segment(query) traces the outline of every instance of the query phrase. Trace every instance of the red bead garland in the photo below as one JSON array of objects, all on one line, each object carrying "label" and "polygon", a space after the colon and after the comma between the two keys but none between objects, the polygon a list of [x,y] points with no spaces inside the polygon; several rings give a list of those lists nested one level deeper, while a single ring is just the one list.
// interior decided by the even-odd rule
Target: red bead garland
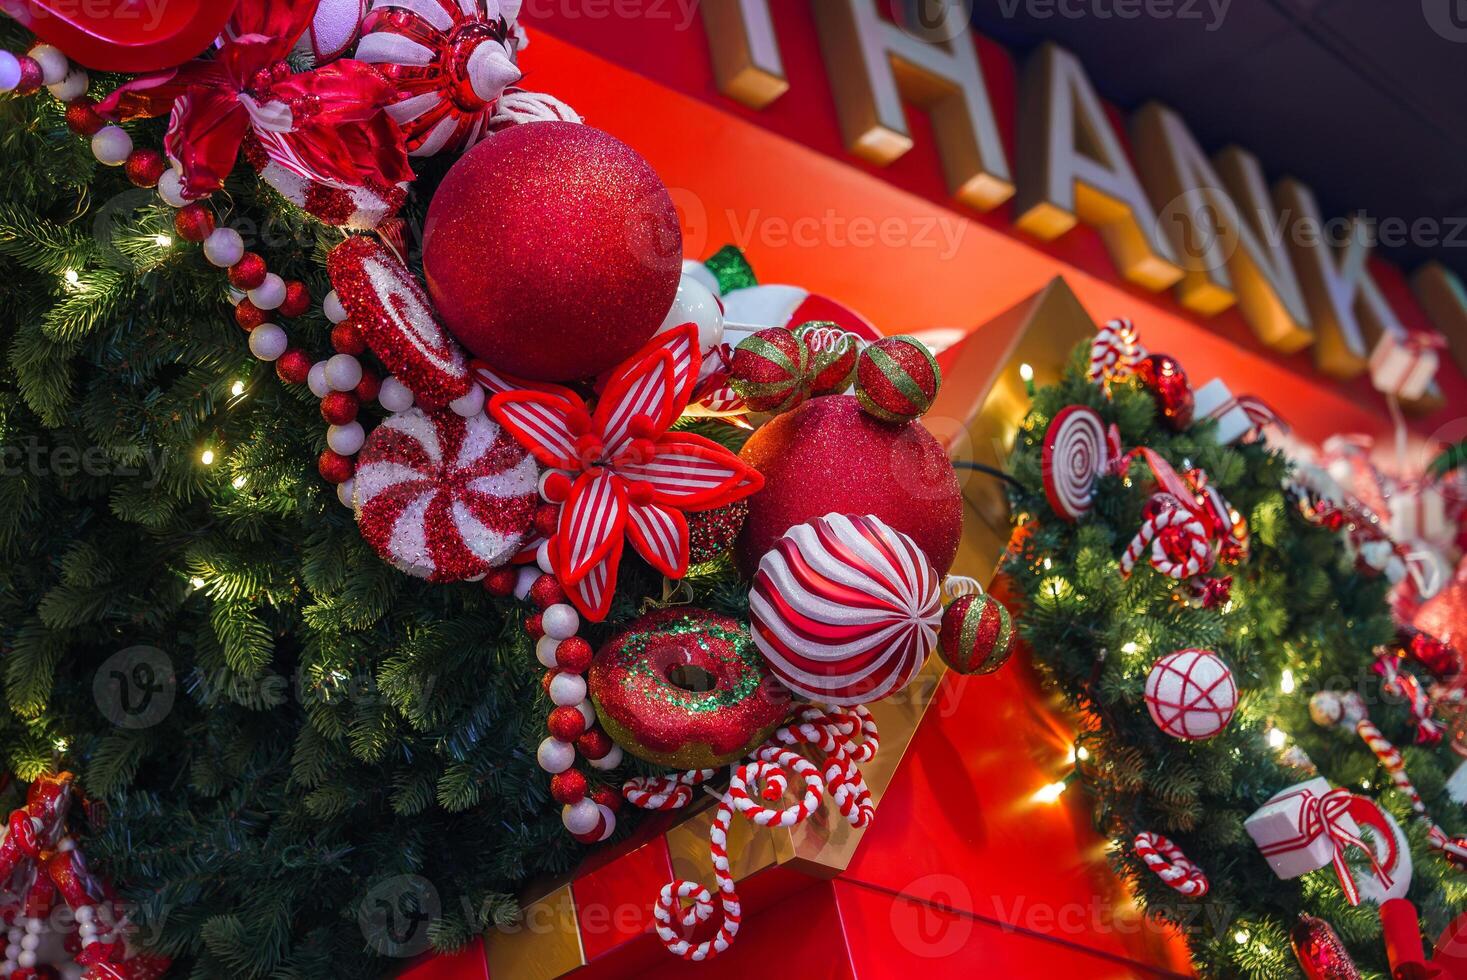
[{"label": "red bead garland", "polygon": [[275,362],[277,374],[283,382],[291,384],[304,384],[308,379],[312,363],[311,357],[299,348],[288,348],[286,352]]},{"label": "red bead garland", "polygon": [[345,425],[354,421],[358,415],[359,404],[355,394],[348,392],[331,392],[322,399],[320,409],[323,419],[331,425]]},{"label": "red bead garland", "polygon": [[240,327],[247,332],[251,331],[267,321],[267,314],[247,298],[243,298],[237,303],[235,309],[235,320]]},{"label": "red bead garland", "polygon": [[96,103],[89,98],[83,97],[68,103],[65,113],[65,118],[69,129],[78,135],[88,137],[93,136],[105,126],[106,122],[95,110]]},{"label": "red bead garland", "polygon": [[584,798],[587,794],[589,787],[588,781],[582,773],[574,769],[569,769],[564,772],[553,775],[551,779],[551,796],[558,803],[565,805],[571,805]]},{"label": "red bead garland", "polygon": [[[125,162],[124,168],[128,181],[141,188],[155,188],[166,169],[166,161],[160,151],[144,148],[134,149]],[[210,220],[212,224],[212,214]]]},{"label": "red bead garland", "polygon": [[351,458],[334,452],[328,449],[323,452],[318,460],[318,469],[323,479],[332,484],[340,484],[351,478],[354,472],[354,463]]},{"label": "red bead garland", "polygon": [[584,673],[589,669],[594,653],[589,643],[583,638],[576,635],[560,642],[556,649],[556,660],[561,669],[575,673]]},{"label": "red bead garland", "polygon": [[279,308],[281,315],[292,318],[303,316],[311,309],[311,296],[308,288],[303,282],[296,280],[286,282],[286,296]]},{"label": "red bead garland", "polygon": [[366,351],[367,345],[359,329],[349,318],[337,324],[332,328],[330,340],[333,348],[338,352],[353,355],[360,355]]},{"label": "red bead garland", "polygon": [[363,368],[362,378],[354,390],[356,396],[360,402],[367,403],[376,400],[380,392],[381,384],[381,379],[375,372],[367,368]]},{"label": "red bead garland", "polygon": [[566,742],[571,742],[586,731],[586,719],[576,707],[557,707],[551,711],[547,723],[547,728],[554,737]]},{"label": "red bead garland", "polygon": [[505,566],[491,571],[483,581],[484,587],[490,594],[501,597],[512,595],[517,583],[518,573],[514,568]]},{"label": "red bead garland", "polygon": [[215,229],[215,219],[213,213],[204,205],[198,202],[186,205],[175,213],[174,224],[177,234],[185,240],[197,243],[204,241]]},{"label": "red bead garland", "polygon": [[229,268],[228,277],[231,285],[240,290],[249,290],[257,288],[265,281],[268,271],[265,261],[258,253],[246,252],[237,263]]}]

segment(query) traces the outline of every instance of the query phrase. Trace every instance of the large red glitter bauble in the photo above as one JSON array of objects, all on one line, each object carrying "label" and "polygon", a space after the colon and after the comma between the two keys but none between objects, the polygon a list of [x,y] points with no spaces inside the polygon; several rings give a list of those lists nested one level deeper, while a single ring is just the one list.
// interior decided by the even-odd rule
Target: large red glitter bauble
[{"label": "large red glitter bauble", "polygon": [[1413,617],[1412,626],[1460,652],[1467,651],[1467,557],[1457,567],[1453,578],[1434,596],[1424,602]]},{"label": "large red glitter bauble", "polygon": [[765,477],[765,487],[749,499],[749,514],[737,544],[737,560],[743,575],[751,577],[760,560],[790,528],[832,513],[875,516],[889,526],[912,537],[940,575],[948,572],[955,559],[962,530],[961,494],[956,476],[942,445],[919,423],[891,425],[864,413],[853,395],[819,397],[773,419],[751,436],[739,456]]},{"label": "large red glitter bauble", "polygon": [[672,306],[681,273],[681,231],[669,192],[645,160],[618,139],[588,126],[555,121],[508,128],[474,147],[455,164],[440,185],[429,208],[424,233],[424,271],[436,309],[449,331],[474,354],[510,375],[537,380],[565,381],[594,376],[632,356],[652,335]]},{"label": "large red glitter bauble", "polygon": [[1194,412],[1194,395],[1186,374],[1175,359],[1165,354],[1152,354],[1145,358],[1136,366],[1135,374],[1157,403],[1158,410],[1168,426],[1175,431],[1183,431],[1192,424]]}]

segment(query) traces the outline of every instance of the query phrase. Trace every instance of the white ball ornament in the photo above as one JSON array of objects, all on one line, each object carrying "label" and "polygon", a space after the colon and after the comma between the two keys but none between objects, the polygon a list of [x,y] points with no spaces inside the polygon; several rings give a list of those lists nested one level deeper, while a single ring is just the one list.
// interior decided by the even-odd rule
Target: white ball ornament
[{"label": "white ball ornament", "polygon": [[587,697],[587,683],[581,675],[562,671],[552,677],[549,687],[549,697],[555,705],[561,707],[574,707]]},{"label": "white ball ornament", "polygon": [[82,96],[87,92],[90,82],[89,76],[86,70],[78,66],[73,66],[66,74],[63,79],[47,86],[51,94],[57,99],[63,102],[69,102]]},{"label": "white ball ornament", "polygon": [[573,804],[569,804],[563,807],[562,816],[565,827],[573,834],[585,834],[595,830],[601,822],[601,814],[596,802],[588,797],[585,797]]},{"label": "white ball ornament", "polygon": [[0,55],[0,92],[11,92],[19,85],[21,77],[21,70],[19,58],[11,52],[3,51]]},{"label": "white ball ornament", "polygon": [[703,262],[684,258],[681,272],[683,279],[691,278],[703,285],[711,292],[716,295],[719,291],[719,284],[717,278],[707,267]]},{"label": "white ball ornament", "polygon": [[414,398],[413,392],[393,376],[389,376],[382,381],[379,391],[378,399],[383,408],[394,413],[406,411],[413,406]]},{"label": "white ball ornament", "polygon": [[284,280],[278,275],[274,273],[268,273],[261,285],[248,291],[249,300],[261,310],[275,310],[285,301],[287,289]]},{"label": "white ball ornament", "polygon": [[671,308],[657,332],[661,333],[689,322],[697,324],[700,348],[705,353],[722,342],[724,330],[723,312],[713,292],[699,278],[684,275],[681,279]]},{"label": "white ball ornament", "polygon": [[30,950],[24,950],[19,954],[18,961],[21,967],[28,969],[34,969],[37,964],[38,960],[36,953]]},{"label": "white ball ornament", "polygon": [[119,126],[111,125],[102,128],[92,137],[91,146],[95,158],[105,166],[119,166],[124,163],[133,150],[133,142],[128,133]]},{"label": "white ball ornament", "polygon": [[597,719],[593,703],[588,699],[575,706],[584,719],[586,729],[589,730],[596,723]]},{"label": "white ball ornament", "polygon": [[542,612],[541,623],[546,635],[560,641],[575,636],[580,624],[579,615],[571,605],[564,603],[557,603],[549,606]]},{"label": "white ball ornament", "polygon": [[538,661],[546,668],[553,669],[559,665],[555,653],[561,641],[547,635],[539,638],[536,643],[535,653]]},{"label": "white ball ornament", "polygon": [[36,44],[27,53],[41,68],[43,84],[49,86],[62,81],[66,76],[70,68],[70,62],[60,49],[48,44]]},{"label": "white ball ornament", "polygon": [[529,566],[523,566],[519,570],[514,590],[514,596],[521,601],[527,599],[534,584],[543,573],[537,568]]},{"label": "white ball ornament", "polygon": [[334,324],[343,322],[348,318],[348,314],[341,302],[337,292],[333,290],[328,292],[323,301],[323,311],[328,321]]},{"label": "white ball ornament", "polygon": [[541,542],[536,551],[536,565],[546,574],[553,574],[554,570],[553,563],[550,552],[550,543],[548,540]]},{"label": "white ball ornament", "polygon": [[93,906],[89,905],[81,905],[76,909],[75,916],[79,923],[89,923],[95,921],[95,910]]},{"label": "white ball ornament", "polygon": [[229,268],[241,260],[245,251],[244,243],[241,235],[234,228],[218,227],[204,240],[203,249],[205,257],[213,266],[220,268]]},{"label": "white ball ornament", "polygon": [[40,937],[36,934],[28,931],[26,935],[22,937],[20,945],[23,950],[34,951],[40,946]]},{"label": "white ball ornament", "polygon": [[354,478],[350,478],[337,485],[336,489],[339,502],[345,507],[349,509],[355,509],[354,490],[355,492],[355,482]]},{"label": "white ball ornament", "polygon": [[609,752],[600,759],[589,760],[589,764],[599,771],[610,771],[620,766],[623,760],[623,750],[617,745],[613,744]]},{"label": "white ball ornament", "polygon": [[459,398],[451,401],[448,406],[457,414],[464,417],[473,417],[483,412],[485,401],[485,391],[479,384],[471,384],[467,393]]},{"label": "white ball ornament", "polygon": [[332,391],[326,379],[325,370],[325,360],[314,363],[308,373],[307,384],[312,393],[318,398],[323,398]]},{"label": "white ball ornament", "polygon": [[341,425],[332,425],[327,428],[327,444],[332,451],[342,455],[351,456],[359,452],[365,441],[365,433],[361,424],[355,421]]},{"label": "white ball ornament", "polygon": [[336,354],[327,360],[325,366],[325,378],[328,385],[335,391],[352,391],[361,382],[363,374],[361,365],[357,358],[349,354]]},{"label": "white ball ornament", "polygon": [[273,361],[279,358],[288,348],[288,338],[284,329],[274,323],[264,323],[254,328],[249,334],[248,344],[252,354],[263,361]]},{"label": "white ball ornament", "polygon": [[572,743],[562,741],[553,737],[546,737],[540,744],[537,750],[537,761],[541,768],[553,774],[559,773],[569,769],[574,762],[576,751]]},{"label": "white ball ornament", "polygon": [[1185,649],[1158,659],[1146,680],[1144,699],[1154,723],[1166,734],[1182,740],[1203,740],[1215,736],[1226,728],[1236,708],[1238,693],[1231,670],[1214,652],[1197,649]]},{"label": "white ball ornament", "polygon": [[181,208],[189,202],[183,192],[183,182],[181,174],[177,170],[167,169],[158,182],[157,189],[160,198],[169,206],[175,208]]}]

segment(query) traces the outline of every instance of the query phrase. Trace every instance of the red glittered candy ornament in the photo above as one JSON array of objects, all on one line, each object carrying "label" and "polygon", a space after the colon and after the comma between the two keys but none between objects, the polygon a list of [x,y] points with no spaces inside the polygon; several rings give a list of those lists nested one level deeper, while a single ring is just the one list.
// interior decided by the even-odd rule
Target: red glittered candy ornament
[{"label": "red glittered candy ornament", "polygon": [[935,399],[941,382],[940,370],[934,357],[920,340],[907,336],[892,336],[876,341],[861,352],[857,365],[856,393],[862,408],[870,414],[885,421],[897,423],[911,421],[926,413]]},{"label": "red glittered candy ornament", "polygon": [[529,534],[537,500],[538,468],[527,452],[485,414],[465,418],[445,409],[429,414],[416,407],[389,417],[371,433],[360,453],[356,470],[355,509],[364,540],[384,559],[411,575],[439,582],[472,579],[508,562],[518,551]]},{"label": "red glittered candy ornament", "polygon": [[398,379],[422,400],[443,405],[466,394],[472,383],[464,353],[438,322],[424,290],[403,263],[378,241],[364,236],[353,236],[336,247],[327,258],[328,272],[339,299],[368,346]]},{"label": "red glittered candy ornament", "polygon": [[962,504],[958,480],[942,445],[919,422],[896,427],[865,414],[853,395],[819,397],[776,417],[751,435],[739,457],[765,477],[764,488],[749,498],[749,513],[735,550],[739,568],[746,577],[751,576],[765,553],[791,528],[832,513],[870,515],[912,538],[941,576],[953,566],[962,532]]},{"label": "red glittered candy ornament", "polygon": [[1175,359],[1166,354],[1152,354],[1141,360],[1134,369],[1137,377],[1156,402],[1158,410],[1169,427],[1175,431],[1183,431],[1191,425],[1194,412],[1194,395],[1184,371]]},{"label": "red glittered candy ornament", "polygon": [[1360,980],[1361,975],[1341,940],[1327,921],[1305,913],[1290,931],[1291,945],[1304,976],[1310,980]]},{"label": "red glittered candy ornament", "polygon": [[595,376],[630,357],[652,336],[673,304],[681,274],[681,229],[668,191],[645,160],[616,138],[589,126],[559,122],[545,122],[508,128],[471,149],[452,167],[433,197],[424,229],[424,268],[430,292],[448,330],[475,355],[507,374],[534,380],[565,381]]},{"label": "red glittered candy ornament", "polygon": [[738,343],[732,358],[729,383],[751,411],[776,413],[785,412],[804,402],[810,396],[806,378],[810,367],[809,349],[795,333],[783,327],[761,329]]},{"label": "red glittered candy ornament", "polygon": [[989,595],[960,596],[944,611],[939,638],[938,649],[943,661],[960,674],[986,674],[994,672],[1008,660],[1014,648],[1016,634],[1008,611],[998,600]]}]

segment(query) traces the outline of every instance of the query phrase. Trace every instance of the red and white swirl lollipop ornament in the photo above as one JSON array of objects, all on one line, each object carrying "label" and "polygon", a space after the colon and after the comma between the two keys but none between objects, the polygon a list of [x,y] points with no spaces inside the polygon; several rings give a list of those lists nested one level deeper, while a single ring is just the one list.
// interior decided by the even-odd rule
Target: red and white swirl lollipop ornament
[{"label": "red and white swirl lollipop ornament", "polygon": [[1238,702],[1238,691],[1230,668],[1213,652],[1188,648],[1163,657],[1155,663],[1146,681],[1144,699],[1153,721],[1164,733],[1181,740],[1204,740],[1219,734],[1230,722]]},{"label": "red and white swirl lollipop ornament", "polygon": [[1202,898],[1208,893],[1210,885],[1207,876],[1198,866],[1188,859],[1178,846],[1167,837],[1148,831],[1143,831],[1134,838],[1133,845],[1134,853],[1164,882],[1179,893],[1190,898]]},{"label": "red and white swirl lollipop ornament", "polygon": [[529,533],[537,498],[538,467],[528,453],[485,414],[465,418],[447,409],[428,412],[414,408],[386,419],[366,440],[355,472],[355,510],[363,536],[379,555],[411,575],[437,582],[475,579],[512,559]]},{"label": "red and white swirl lollipop ornament", "polygon": [[1146,349],[1141,345],[1135,325],[1128,318],[1116,318],[1108,322],[1098,330],[1091,346],[1088,372],[1089,380],[1107,389],[1111,381],[1124,379],[1134,372],[1136,366],[1146,355]]},{"label": "red and white swirl lollipop ornament", "polygon": [[1076,521],[1092,509],[1096,481],[1108,470],[1110,453],[1105,426],[1099,414],[1085,406],[1072,405],[1061,409],[1052,421],[1046,433],[1042,453],[1042,474],[1046,496],[1053,510],[1065,520]]},{"label": "red and white swirl lollipop ornament", "polygon": [[777,676],[794,691],[825,704],[851,705],[887,697],[907,685],[936,645],[942,613],[939,576],[914,540],[872,516],[828,515],[790,529],[760,561],[750,596],[750,615],[754,640]]}]

